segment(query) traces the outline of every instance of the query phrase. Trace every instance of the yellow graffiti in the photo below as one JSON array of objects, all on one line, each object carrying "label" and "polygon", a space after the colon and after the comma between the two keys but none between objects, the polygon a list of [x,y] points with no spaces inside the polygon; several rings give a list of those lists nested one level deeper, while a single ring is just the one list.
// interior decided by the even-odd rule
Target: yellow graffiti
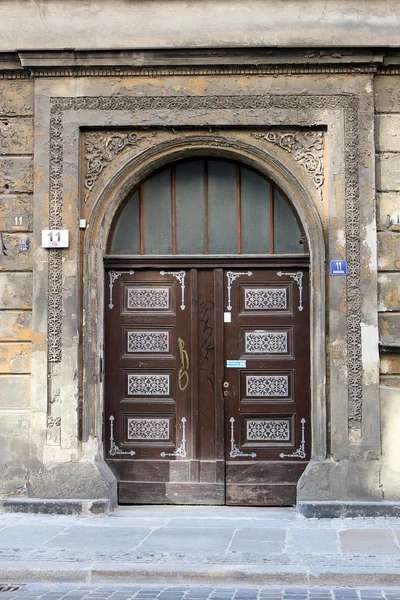
[{"label": "yellow graffiti", "polygon": [[181,366],[178,373],[178,384],[181,391],[184,391],[187,387],[189,383],[189,376],[188,372],[189,366],[189,357],[187,351],[184,349],[185,347],[184,341],[180,338],[178,338],[178,343],[181,361]]}]

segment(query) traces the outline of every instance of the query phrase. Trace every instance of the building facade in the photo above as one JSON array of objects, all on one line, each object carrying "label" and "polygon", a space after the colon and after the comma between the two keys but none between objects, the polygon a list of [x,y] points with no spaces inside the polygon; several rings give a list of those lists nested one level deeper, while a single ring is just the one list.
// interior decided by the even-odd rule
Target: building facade
[{"label": "building facade", "polygon": [[117,503],[150,503],[297,506],[305,515],[364,514],[397,514],[400,496],[398,425],[400,420],[400,200],[400,36],[397,7],[382,1],[284,2],[159,2],[48,2],[5,3],[0,45],[0,396],[2,453],[0,483],[3,509],[41,510],[50,499],[58,510],[104,512]]}]

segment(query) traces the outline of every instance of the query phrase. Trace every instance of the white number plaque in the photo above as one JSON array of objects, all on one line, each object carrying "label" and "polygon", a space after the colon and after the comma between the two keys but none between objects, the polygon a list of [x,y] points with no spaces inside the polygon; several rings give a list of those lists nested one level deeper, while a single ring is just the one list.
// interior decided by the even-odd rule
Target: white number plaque
[{"label": "white number plaque", "polygon": [[42,230],[42,248],[69,248],[69,230]]}]

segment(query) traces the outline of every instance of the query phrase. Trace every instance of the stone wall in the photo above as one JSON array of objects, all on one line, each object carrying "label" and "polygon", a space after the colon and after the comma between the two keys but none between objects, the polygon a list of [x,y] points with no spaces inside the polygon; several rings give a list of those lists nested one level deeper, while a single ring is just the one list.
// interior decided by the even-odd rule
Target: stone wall
[{"label": "stone wall", "polygon": [[[387,215],[400,214],[400,76],[378,76],[375,81],[376,136],[377,166],[377,205],[379,292],[379,331],[381,344],[400,344],[400,231],[392,231],[387,228]],[[381,391],[382,439],[384,464],[382,471],[382,481],[387,493],[394,497],[400,498],[400,469],[398,465],[398,458],[400,450],[398,431],[400,415],[400,351],[381,352],[380,369]]]},{"label": "stone wall", "polygon": [[[400,343],[400,232],[387,230],[386,215],[400,214],[400,76],[374,76],[372,72],[365,77],[330,74],[268,77],[224,77],[208,76],[167,80],[164,76],[133,79],[102,77],[44,77],[0,80],[0,415],[0,448],[0,497],[32,494],[38,497],[87,497],[87,481],[92,480],[92,497],[105,497],[107,492],[90,473],[93,459],[102,457],[100,392],[95,374],[85,375],[87,384],[92,389],[82,409],[80,402],[76,349],[80,292],[76,286],[78,257],[76,247],[79,199],[79,127],[132,127],[136,123],[130,111],[100,116],[99,107],[77,103],[76,115],[72,110],[74,98],[86,96],[156,97],[163,90],[164,96],[227,96],[276,93],[303,96],[305,90],[340,98],[349,93],[360,94],[361,169],[368,172],[368,177],[360,179],[363,328],[376,334],[376,292],[375,237],[371,235],[373,218],[373,153],[372,134],[373,108],[370,99],[373,81],[375,89],[375,123],[377,226],[379,339],[384,344]],[[362,481],[347,493],[347,500],[361,499],[360,491],[369,477],[373,482],[362,498],[400,500],[400,469],[397,465],[400,448],[398,425],[400,417],[400,352],[381,352],[380,371],[380,401],[374,372],[364,371],[364,415],[358,423],[351,423],[347,440],[346,368],[347,354],[345,344],[336,343],[340,336],[346,337],[340,317],[343,279],[328,282],[332,293],[329,318],[332,352],[327,359],[331,380],[326,389],[329,395],[331,438],[328,444],[333,471],[344,465],[343,481],[354,479],[354,469],[359,470]],[[49,147],[47,139],[50,116],[49,98],[66,98],[65,125],[64,222],[73,233],[70,250],[64,252],[63,315],[67,315],[62,341],[64,367],[56,363],[50,371],[46,358],[48,291],[48,251],[40,249],[40,230],[48,226],[49,188]],[[329,123],[329,151],[332,159],[326,172],[332,171],[324,186],[328,201],[325,208],[318,197],[316,203],[329,236],[326,246],[342,257],[343,249],[338,241],[344,237],[345,221],[343,203],[334,204],[333,197],[345,198],[343,186],[342,126],[327,104],[321,107],[319,124]],[[257,126],[275,119],[279,126],[300,122],[309,125],[316,114],[315,109],[307,122],[304,110],[300,117],[292,111],[284,122],[279,113],[262,113],[251,116]],[[134,149],[129,149],[101,173],[93,198],[97,199],[110,176],[125,164]],[[334,487],[334,474],[322,498],[345,499],[345,485]],[[366,337],[363,341],[363,363],[368,365],[368,353],[377,354],[376,342],[370,344]],[[313,499],[322,479],[318,471],[311,481],[307,500]],[[35,162],[35,240],[33,236],[33,154],[34,140],[36,145]],[[164,127],[165,116],[143,112],[149,123]],[[381,402],[383,462],[377,459],[380,453],[378,403]],[[90,220],[91,201],[82,204],[82,216]],[[200,113],[193,110],[186,119],[197,126]],[[32,322],[33,268],[35,273],[35,308]],[[288,160],[286,151],[277,149],[279,159]],[[34,134],[34,95],[36,99],[36,142]],[[224,112],[219,118],[224,124],[230,120]],[[161,135],[157,129],[150,141]],[[32,388],[31,360],[35,382]],[[97,407],[91,412],[87,409],[90,404]],[[322,463],[325,453],[316,456]],[[335,339],[335,326],[341,335]],[[87,461],[85,470],[77,467]],[[176,118],[183,119],[183,108]],[[93,353],[102,345],[96,342]],[[319,426],[314,422],[314,437]],[[299,168],[293,161],[292,172]],[[235,133],[239,140],[245,133]]]},{"label": "stone wall", "polygon": [[31,384],[31,345],[33,334],[31,326],[32,308],[32,245],[33,197],[33,81],[20,81],[1,80],[0,85],[0,295],[0,411],[1,417],[0,440],[1,453],[0,470],[0,493],[4,496],[25,493],[25,482],[27,477],[29,456]]}]

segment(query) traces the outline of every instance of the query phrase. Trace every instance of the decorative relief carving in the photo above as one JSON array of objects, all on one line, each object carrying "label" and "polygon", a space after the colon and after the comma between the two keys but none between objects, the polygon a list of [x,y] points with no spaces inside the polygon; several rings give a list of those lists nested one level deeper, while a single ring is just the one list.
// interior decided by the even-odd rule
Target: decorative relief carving
[{"label": "decorative relief carving", "polygon": [[282,354],[288,352],[287,332],[260,332],[245,332],[245,353],[262,354]]},{"label": "decorative relief carving", "polygon": [[287,308],[287,296],[286,289],[278,288],[277,289],[271,288],[253,289],[245,289],[245,310],[278,310]]},{"label": "decorative relief carving", "polygon": [[[361,347],[360,238],[359,173],[358,129],[358,97],[354,95],[319,96],[315,95],[287,95],[236,96],[140,97],[125,97],[121,96],[103,97],[50,98],[50,151],[49,228],[62,227],[63,214],[62,193],[63,167],[63,113],[67,110],[126,110],[130,111],[161,110],[181,111],[188,110],[244,110],[271,109],[308,111],[321,109],[326,110],[342,109],[344,117],[345,178],[346,246],[346,258],[348,263],[347,290],[348,397],[349,411],[349,420],[362,421],[362,381],[363,373]],[[62,300],[62,263],[60,250],[49,250],[49,296],[48,355],[50,362],[59,362],[61,358]],[[231,140],[215,140],[215,145],[235,147],[235,142]],[[204,142],[207,146],[211,145],[210,137]]]},{"label": "decorative relief carving", "polygon": [[128,352],[137,353],[152,353],[169,352],[169,332],[160,331],[128,331]]},{"label": "decorative relief carving", "polygon": [[269,375],[246,375],[246,396],[253,397],[288,397],[288,375],[281,376]]},{"label": "decorative relief carving", "polygon": [[128,309],[135,309],[160,310],[169,308],[169,292],[168,288],[142,288],[137,287],[128,289]]},{"label": "decorative relief carving", "polygon": [[141,139],[136,133],[130,132],[121,132],[114,134],[94,132],[85,134],[85,152],[86,170],[84,184],[89,193],[93,188],[98,177],[105,167],[120,153],[126,148],[130,146],[136,146]]},{"label": "decorative relief carving", "polygon": [[252,441],[259,441],[263,442],[274,441],[290,441],[290,420],[252,420],[248,419],[246,422],[246,430],[247,440]]},{"label": "decorative relief carving", "polygon": [[169,396],[169,375],[137,374],[133,375],[131,373],[128,377],[128,395],[145,396]]},{"label": "decorative relief carving", "polygon": [[170,434],[170,429],[169,427],[170,423],[169,419],[157,418],[128,418],[128,439],[133,440],[169,440]]},{"label": "decorative relief carving", "polygon": [[52,446],[57,446],[61,444],[61,416],[56,416],[48,415],[47,421],[46,444]]},{"label": "decorative relief carving", "polygon": [[255,138],[264,140],[270,143],[277,145],[292,155],[295,160],[301,165],[312,179],[314,183],[320,198],[322,201],[322,188],[324,181],[323,149],[324,135],[323,131],[305,131],[287,132],[283,133],[271,131],[266,133],[251,133]]}]

